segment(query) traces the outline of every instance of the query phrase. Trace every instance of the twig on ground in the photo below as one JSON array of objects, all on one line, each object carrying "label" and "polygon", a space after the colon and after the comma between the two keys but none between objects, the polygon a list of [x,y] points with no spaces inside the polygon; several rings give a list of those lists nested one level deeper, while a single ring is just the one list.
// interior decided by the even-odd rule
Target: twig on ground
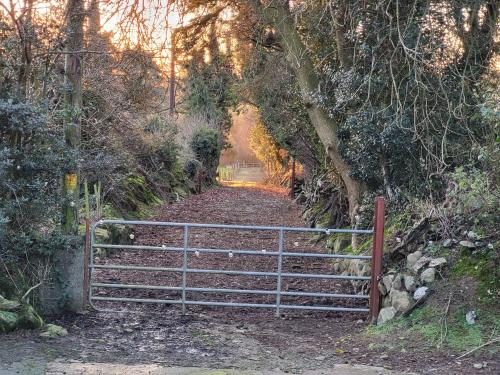
[{"label": "twig on ground", "polygon": [[457,356],[457,360],[461,359],[465,357],[482,348],[492,344],[500,341],[500,336],[499,336],[495,338],[473,349],[472,349],[458,357]]},{"label": "twig on ground", "polygon": [[24,301],[33,290],[37,288],[41,285],[42,285],[42,282],[39,282],[39,283],[35,285],[28,289],[26,293],[22,296],[21,300]]},{"label": "twig on ground", "polygon": [[441,318],[440,321],[441,330],[440,331],[440,339],[437,345],[438,350],[442,345],[447,335],[448,330],[447,329],[447,317],[449,310],[450,305],[453,294],[453,292],[450,292],[450,293],[446,307],[444,313]]}]

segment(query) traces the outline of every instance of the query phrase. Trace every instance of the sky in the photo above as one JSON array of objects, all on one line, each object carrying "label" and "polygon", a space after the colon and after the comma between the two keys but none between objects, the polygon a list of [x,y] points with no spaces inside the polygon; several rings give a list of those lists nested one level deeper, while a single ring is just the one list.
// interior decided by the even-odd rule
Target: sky
[{"label": "sky", "polygon": [[[179,13],[173,4],[173,0],[143,0],[139,1],[129,0],[100,0],[99,4],[101,15],[101,25],[104,32],[110,33],[113,41],[117,47],[124,46],[128,42],[132,47],[137,42],[138,36],[142,34],[142,39],[148,39],[147,43],[142,43],[145,50],[153,51],[158,57],[157,62],[161,65],[166,65],[170,56],[170,40],[171,30],[188,21],[192,17],[186,17],[184,21],[179,18]],[[34,0],[34,13],[42,17],[51,11],[51,5],[63,5],[67,0]],[[12,0],[17,16],[21,13],[26,0]],[[11,0],[0,0],[0,4],[9,9]],[[90,2],[85,0],[86,5]],[[132,7],[135,3],[137,8]]]},{"label": "sky", "polygon": [[[119,34],[122,28],[133,26],[130,22],[126,25],[123,21],[125,15],[129,15],[140,14],[144,21],[144,26],[150,30],[147,31],[156,30],[154,36],[160,44],[162,39],[165,39],[165,32],[182,24],[183,22],[180,18],[176,7],[172,4],[173,0],[143,0],[139,1],[129,0],[100,0],[99,4],[101,12],[101,20],[103,31]],[[51,4],[56,5],[66,2],[65,0],[34,0],[34,12],[42,16],[50,12]],[[0,0],[0,4],[9,9],[12,1],[17,14],[19,15],[25,5],[25,0],[5,0]],[[88,5],[88,0],[84,1]],[[135,9],[133,4],[137,4]],[[135,20],[139,19],[135,16]],[[189,20],[188,16],[185,20]],[[132,19],[133,17],[127,17]]]}]

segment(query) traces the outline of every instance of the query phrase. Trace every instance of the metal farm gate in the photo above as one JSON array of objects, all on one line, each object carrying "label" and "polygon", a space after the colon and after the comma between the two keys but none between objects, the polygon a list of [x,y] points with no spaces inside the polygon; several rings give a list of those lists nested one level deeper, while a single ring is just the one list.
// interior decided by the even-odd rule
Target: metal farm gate
[{"label": "metal farm gate", "polygon": [[[275,309],[276,315],[286,309],[369,313],[370,320],[374,321],[378,315],[380,303],[377,285],[381,272],[384,223],[384,200],[380,196],[375,203],[374,229],[331,229],[279,227],[186,223],[142,221],[101,220],[90,227],[90,253],[87,258],[89,262],[85,280],[88,291],[88,303],[98,311],[119,311],[114,309],[97,307],[98,303],[143,303],[180,305],[183,313],[189,305]],[[356,255],[321,253],[285,249],[284,243],[287,235],[298,232],[325,234],[373,235],[373,249],[371,255]],[[190,233],[197,229],[208,229],[212,231],[226,230],[275,233],[278,239],[275,250],[229,249],[190,246]],[[173,228],[182,233],[182,246],[97,243],[96,239],[100,227],[114,225],[136,226],[143,228],[152,227]],[[284,263],[293,258],[317,258],[323,262],[330,262],[334,259],[356,259],[371,263],[371,276],[360,276],[340,274],[288,272],[284,271]],[[199,257],[203,255],[222,254],[230,258],[241,255],[274,258],[277,267],[272,271],[263,271],[212,269],[189,267],[190,257]],[[204,287],[188,285],[188,276],[192,274],[272,278],[276,283],[276,290],[249,289],[218,287]],[[98,254],[103,249],[116,253],[129,252],[151,253],[149,260],[154,258],[154,252],[170,252],[179,254],[179,263],[177,267],[166,267],[105,263],[97,262]],[[283,289],[283,281],[297,278],[305,285],[314,279],[371,282],[370,294],[343,294],[320,291],[289,291]],[[102,274],[107,272],[121,273],[128,272],[151,272],[155,274],[166,273],[178,275],[179,285],[159,285],[152,283],[123,283],[98,280],[96,273]],[[283,297],[304,297],[342,299],[368,300],[368,307],[342,307],[331,305],[283,303]],[[119,290],[165,291],[177,293],[179,297],[173,299],[111,296],[104,293],[96,294],[95,290]],[[255,303],[220,301],[196,298],[199,293],[209,294],[214,293],[227,296],[240,294],[272,297],[273,303]]]}]

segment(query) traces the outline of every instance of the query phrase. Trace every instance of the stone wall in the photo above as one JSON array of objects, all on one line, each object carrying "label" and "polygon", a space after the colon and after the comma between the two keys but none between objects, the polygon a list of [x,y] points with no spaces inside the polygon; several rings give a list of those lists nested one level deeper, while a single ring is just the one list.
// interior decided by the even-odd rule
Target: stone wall
[{"label": "stone wall", "polygon": [[59,255],[57,264],[53,270],[51,277],[42,284],[39,291],[40,307],[40,311],[45,315],[58,315],[66,311],[78,312],[83,310],[83,297],[84,254],[82,245],[66,251]]},{"label": "stone wall", "polygon": [[426,297],[429,292],[429,287],[434,281],[438,274],[440,269],[445,266],[447,262],[445,258],[433,258],[422,254],[420,250],[408,255],[405,264],[405,269],[398,271],[388,271],[382,278],[378,284],[378,288],[383,297],[382,300],[382,307],[378,319],[378,324],[383,324],[404,313],[407,311],[420,300]]}]

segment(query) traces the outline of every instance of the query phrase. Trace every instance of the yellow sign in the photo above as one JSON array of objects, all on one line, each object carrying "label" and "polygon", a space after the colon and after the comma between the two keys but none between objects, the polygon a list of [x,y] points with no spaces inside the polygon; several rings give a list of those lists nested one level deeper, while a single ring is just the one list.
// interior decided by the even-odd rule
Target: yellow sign
[{"label": "yellow sign", "polygon": [[78,175],[76,174],[66,174],[64,177],[64,186],[65,186],[67,190],[76,190],[77,188]]}]

